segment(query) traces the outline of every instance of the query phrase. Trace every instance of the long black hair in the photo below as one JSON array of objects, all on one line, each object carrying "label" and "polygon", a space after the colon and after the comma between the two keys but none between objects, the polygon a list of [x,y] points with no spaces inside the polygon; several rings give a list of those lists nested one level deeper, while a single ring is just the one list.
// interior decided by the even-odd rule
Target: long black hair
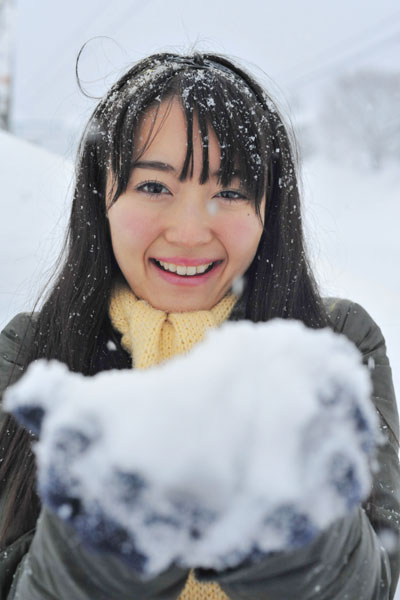
[{"label": "long black hair", "polygon": [[[151,56],[134,65],[112,87],[95,109],[83,134],[77,155],[75,185],[65,256],[58,275],[35,321],[35,334],[28,350],[25,366],[37,358],[57,359],[67,364],[70,370],[90,375],[104,368],[123,368],[129,366],[129,360],[123,352],[113,354],[115,358],[104,364],[104,344],[113,334],[108,315],[108,305],[113,281],[121,274],[112,251],[106,204],[116,202],[127,186],[132,167],[142,151],[134,142],[143,115],[149,107],[159,107],[161,102],[178,97],[187,122],[187,152],[181,175],[182,180],[191,176],[193,148],[193,117],[197,118],[202,139],[203,161],[200,183],[208,179],[208,131],[211,127],[219,141],[221,162],[221,183],[226,186],[236,171],[254,199],[255,209],[259,212],[262,199],[266,193],[265,225],[256,255],[245,276],[242,317],[254,321],[265,321],[274,317],[299,319],[312,328],[327,326],[328,320],[307,261],[303,238],[295,147],[290,132],[284,123],[275,104],[265,91],[249,74],[226,58],[218,55],[199,53],[189,56],[164,53]],[[10,534],[0,532],[0,543],[4,546],[9,539],[34,527],[40,505],[34,491],[35,473],[29,435],[7,416],[1,436],[4,457],[0,471],[0,481],[6,481],[8,492],[3,521]],[[106,196],[106,181],[111,176],[113,183],[111,200]]]}]

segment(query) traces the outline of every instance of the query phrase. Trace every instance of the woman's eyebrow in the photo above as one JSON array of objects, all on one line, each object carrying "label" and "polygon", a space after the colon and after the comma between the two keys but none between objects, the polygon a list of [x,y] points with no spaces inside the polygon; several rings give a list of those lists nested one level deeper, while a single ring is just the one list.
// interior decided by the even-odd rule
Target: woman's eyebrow
[{"label": "woman's eyebrow", "polygon": [[[175,167],[167,163],[160,161],[144,161],[143,160],[139,161],[133,162],[132,169],[138,168],[149,169],[157,170],[167,172],[171,172],[177,175],[178,173]],[[211,177],[220,179],[221,175],[221,170],[211,172],[210,175]],[[239,170],[232,171],[231,177],[232,179],[240,176]]]},{"label": "woman's eyebrow", "polygon": [[138,168],[150,169],[159,170],[167,172],[171,172],[176,173],[176,169],[171,165],[167,163],[159,161],[138,161],[133,163],[132,167],[133,169]]}]

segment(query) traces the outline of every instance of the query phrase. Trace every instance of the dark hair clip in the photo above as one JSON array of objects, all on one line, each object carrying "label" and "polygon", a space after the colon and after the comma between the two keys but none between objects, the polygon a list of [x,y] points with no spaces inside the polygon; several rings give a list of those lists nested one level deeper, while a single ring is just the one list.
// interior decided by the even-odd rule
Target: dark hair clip
[{"label": "dark hair clip", "polygon": [[193,58],[189,57],[179,56],[179,55],[171,57],[171,62],[181,64],[192,68],[201,69],[205,69],[205,64],[200,54],[194,54]]},{"label": "dark hair clip", "polygon": [[238,75],[233,71],[224,65],[220,63],[217,61],[207,58],[205,59],[204,60],[204,66],[215,70],[216,69],[230,75],[231,77],[234,76],[238,77]]},{"label": "dark hair clip", "polygon": [[176,55],[171,57],[171,61],[180,64],[185,65],[192,68],[201,69],[207,69],[218,70],[230,75],[231,76],[235,75],[234,71],[233,71],[224,65],[216,61],[209,58],[205,58],[202,54],[198,53],[194,53],[193,57],[188,57]]}]

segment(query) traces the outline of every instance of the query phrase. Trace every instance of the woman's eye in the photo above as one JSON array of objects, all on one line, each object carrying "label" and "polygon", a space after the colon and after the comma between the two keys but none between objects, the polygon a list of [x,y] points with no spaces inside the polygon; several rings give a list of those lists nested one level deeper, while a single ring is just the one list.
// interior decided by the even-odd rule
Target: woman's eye
[{"label": "woman's eye", "polygon": [[241,192],[233,190],[223,190],[219,192],[216,196],[217,196],[229,201],[243,200],[247,200],[247,197]]},{"label": "woman's eye", "polygon": [[166,193],[169,194],[169,190],[164,185],[159,182],[155,181],[151,181],[140,184],[136,188],[137,191],[143,192],[150,195],[158,195]]}]

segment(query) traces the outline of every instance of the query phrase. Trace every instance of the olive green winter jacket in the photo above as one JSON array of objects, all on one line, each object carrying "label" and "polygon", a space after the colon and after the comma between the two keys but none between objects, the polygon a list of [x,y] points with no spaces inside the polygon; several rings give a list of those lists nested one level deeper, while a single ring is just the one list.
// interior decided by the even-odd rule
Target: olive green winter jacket
[{"label": "olive green winter jacket", "polygon": [[[256,564],[248,561],[233,569],[221,572],[195,569],[198,580],[216,580],[231,600],[388,600],[393,598],[399,573],[400,549],[398,538],[400,523],[400,472],[397,454],[397,441],[399,434],[398,416],[384,339],[378,327],[360,306],[344,300],[327,300],[327,306],[335,330],[346,335],[361,351],[365,363],[370,365],[373,387],[373,399],[381,417],[382,429],[386,436],[386,443],[379,448],[379,470],[375,472],[372,492],[368,501],[344,518],[339,520],[307,546],[285,554],[277,553]],[[189,570],[173,567],[150,581],[142,581],[122,562],[114,556],[94,553],[83,548],[73,529],[47,510],[43,509],[35,529],[14,540],[0,555],[0,600],[172,600],[178,598],[185,585]],[[33,329],[28,315],[17,315],[0,335],[0,393],[9,384],[12,371],[14,380],[20,376],[24,345],[22,340],[26,331],[28,340]],[[383,546],[388,538],[392,543],[390,556]]]}]

